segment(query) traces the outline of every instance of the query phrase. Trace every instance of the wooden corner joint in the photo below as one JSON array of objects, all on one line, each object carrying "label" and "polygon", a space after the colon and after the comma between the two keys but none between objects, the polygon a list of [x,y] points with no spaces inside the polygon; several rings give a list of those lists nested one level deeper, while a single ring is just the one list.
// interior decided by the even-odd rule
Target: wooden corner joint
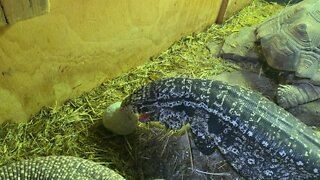
[{"label": "wooden corner joint", "polygon": [[50,4],[49,0],[0,0],[0,26],[16,23],[16,22],[34,17],[48,13],[50,8]]}]

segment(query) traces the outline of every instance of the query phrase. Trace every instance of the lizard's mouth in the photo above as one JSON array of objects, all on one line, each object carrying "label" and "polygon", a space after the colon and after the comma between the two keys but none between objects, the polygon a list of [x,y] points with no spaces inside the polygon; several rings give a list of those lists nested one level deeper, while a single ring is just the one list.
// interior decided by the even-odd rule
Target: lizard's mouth
[{"label": "lizard's mouth", "polygon": [[139,115],[138,121],[139,120],[141,122],[148,122],[150,119],[150,114],[148,113],[142,113],[140,114]]}]

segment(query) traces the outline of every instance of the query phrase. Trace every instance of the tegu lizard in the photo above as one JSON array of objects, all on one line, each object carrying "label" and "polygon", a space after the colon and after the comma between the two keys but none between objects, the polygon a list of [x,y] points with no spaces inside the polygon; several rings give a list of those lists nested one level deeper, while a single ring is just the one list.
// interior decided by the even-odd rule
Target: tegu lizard
[{"label": "tegu lizard", "polygon": [[6,165],[0,167],[0,180],[15,180],[19,179],[24,180],[85,180],[125,180],[122,176],[107,167],[92,161],[76,157],[68,156],[49,156],[45,157],[39,157],[32,159],[18,161],[14,163]]},{"label": "tegu lizard", "polygon": [[138,89],[126,98],[122,103],[122,108],[133,111],[143,117],[142,121],[158,121],[164,124],[168,129],[179,129],[184,125],[189,123],[195,144],[202,153],[209,155],[218,149],[233,168],[243,176],[250,179],[309,179],[320,178],[320,143],[319,138],[312,129],[301,122],[291,114],[258,93],[236,86],[213,80],[181,78],[168,78],[154,81]]},{"label": "tegu lizard", "polygon": [[0,180],[64,180],[125,180],[122,176],[107,167],[92,161],[76,157],[68,156],[48,156],[46,157],[39,157],[31,159],[14,162],[15,163],[5,165],[0,167]]}]

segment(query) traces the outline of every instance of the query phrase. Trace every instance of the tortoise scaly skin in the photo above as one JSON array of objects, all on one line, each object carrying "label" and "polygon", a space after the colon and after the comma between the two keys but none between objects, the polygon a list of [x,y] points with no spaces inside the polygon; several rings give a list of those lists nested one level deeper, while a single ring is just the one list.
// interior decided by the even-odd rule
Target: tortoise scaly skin
[{"label": "tortoise scaly skin", "polygon": [[155,81],[148,84],[137,90],[125,99],[122,104],[122,108],[132,110],[133,112],[149,116],[149,120],[158,121],[166,125],[170,129],[179,129],[184,125],[189,123],[195,144],[202,153],[209,155],[217,149],[221,152],[233,168],[243,176],[250,179],[305,179],[320,178],[320,142],[314,131],[301,122],[283,109],[259,94],[249,90],[236,86],[229,85],[218,81],[199,79],[177,78],[169,78]]}]

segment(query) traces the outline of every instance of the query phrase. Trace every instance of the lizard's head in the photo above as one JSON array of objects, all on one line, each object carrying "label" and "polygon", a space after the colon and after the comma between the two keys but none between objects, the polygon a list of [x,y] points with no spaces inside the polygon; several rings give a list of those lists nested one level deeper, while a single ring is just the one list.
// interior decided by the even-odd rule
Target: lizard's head
[{"label": "lizard's head", "polygon": [[167,128],[172,129],[180,129],[183,125],[187,123],[188,117],[183,109],[181,103],[179,106],[179,101],[166,90],[171,88],[171,79],[161,79],[163,80],[158,80],[150,83],[140,88],[135,91],[125,99],[122,103],[122,108],[138,114],[140,122],[157,121],[164,124]]},{"label": "lizard's head", "polygon": [[134,91],[134,92],[124,99],[121,105],[122,108],[132,112],[138,114],[139,118],[139,121],[142,122],[154,121],[158,120],[159,110],[159,105],[157,99],[157,93],[155,90],[154,86],[154,82],[151,83],[141,87]]}]

